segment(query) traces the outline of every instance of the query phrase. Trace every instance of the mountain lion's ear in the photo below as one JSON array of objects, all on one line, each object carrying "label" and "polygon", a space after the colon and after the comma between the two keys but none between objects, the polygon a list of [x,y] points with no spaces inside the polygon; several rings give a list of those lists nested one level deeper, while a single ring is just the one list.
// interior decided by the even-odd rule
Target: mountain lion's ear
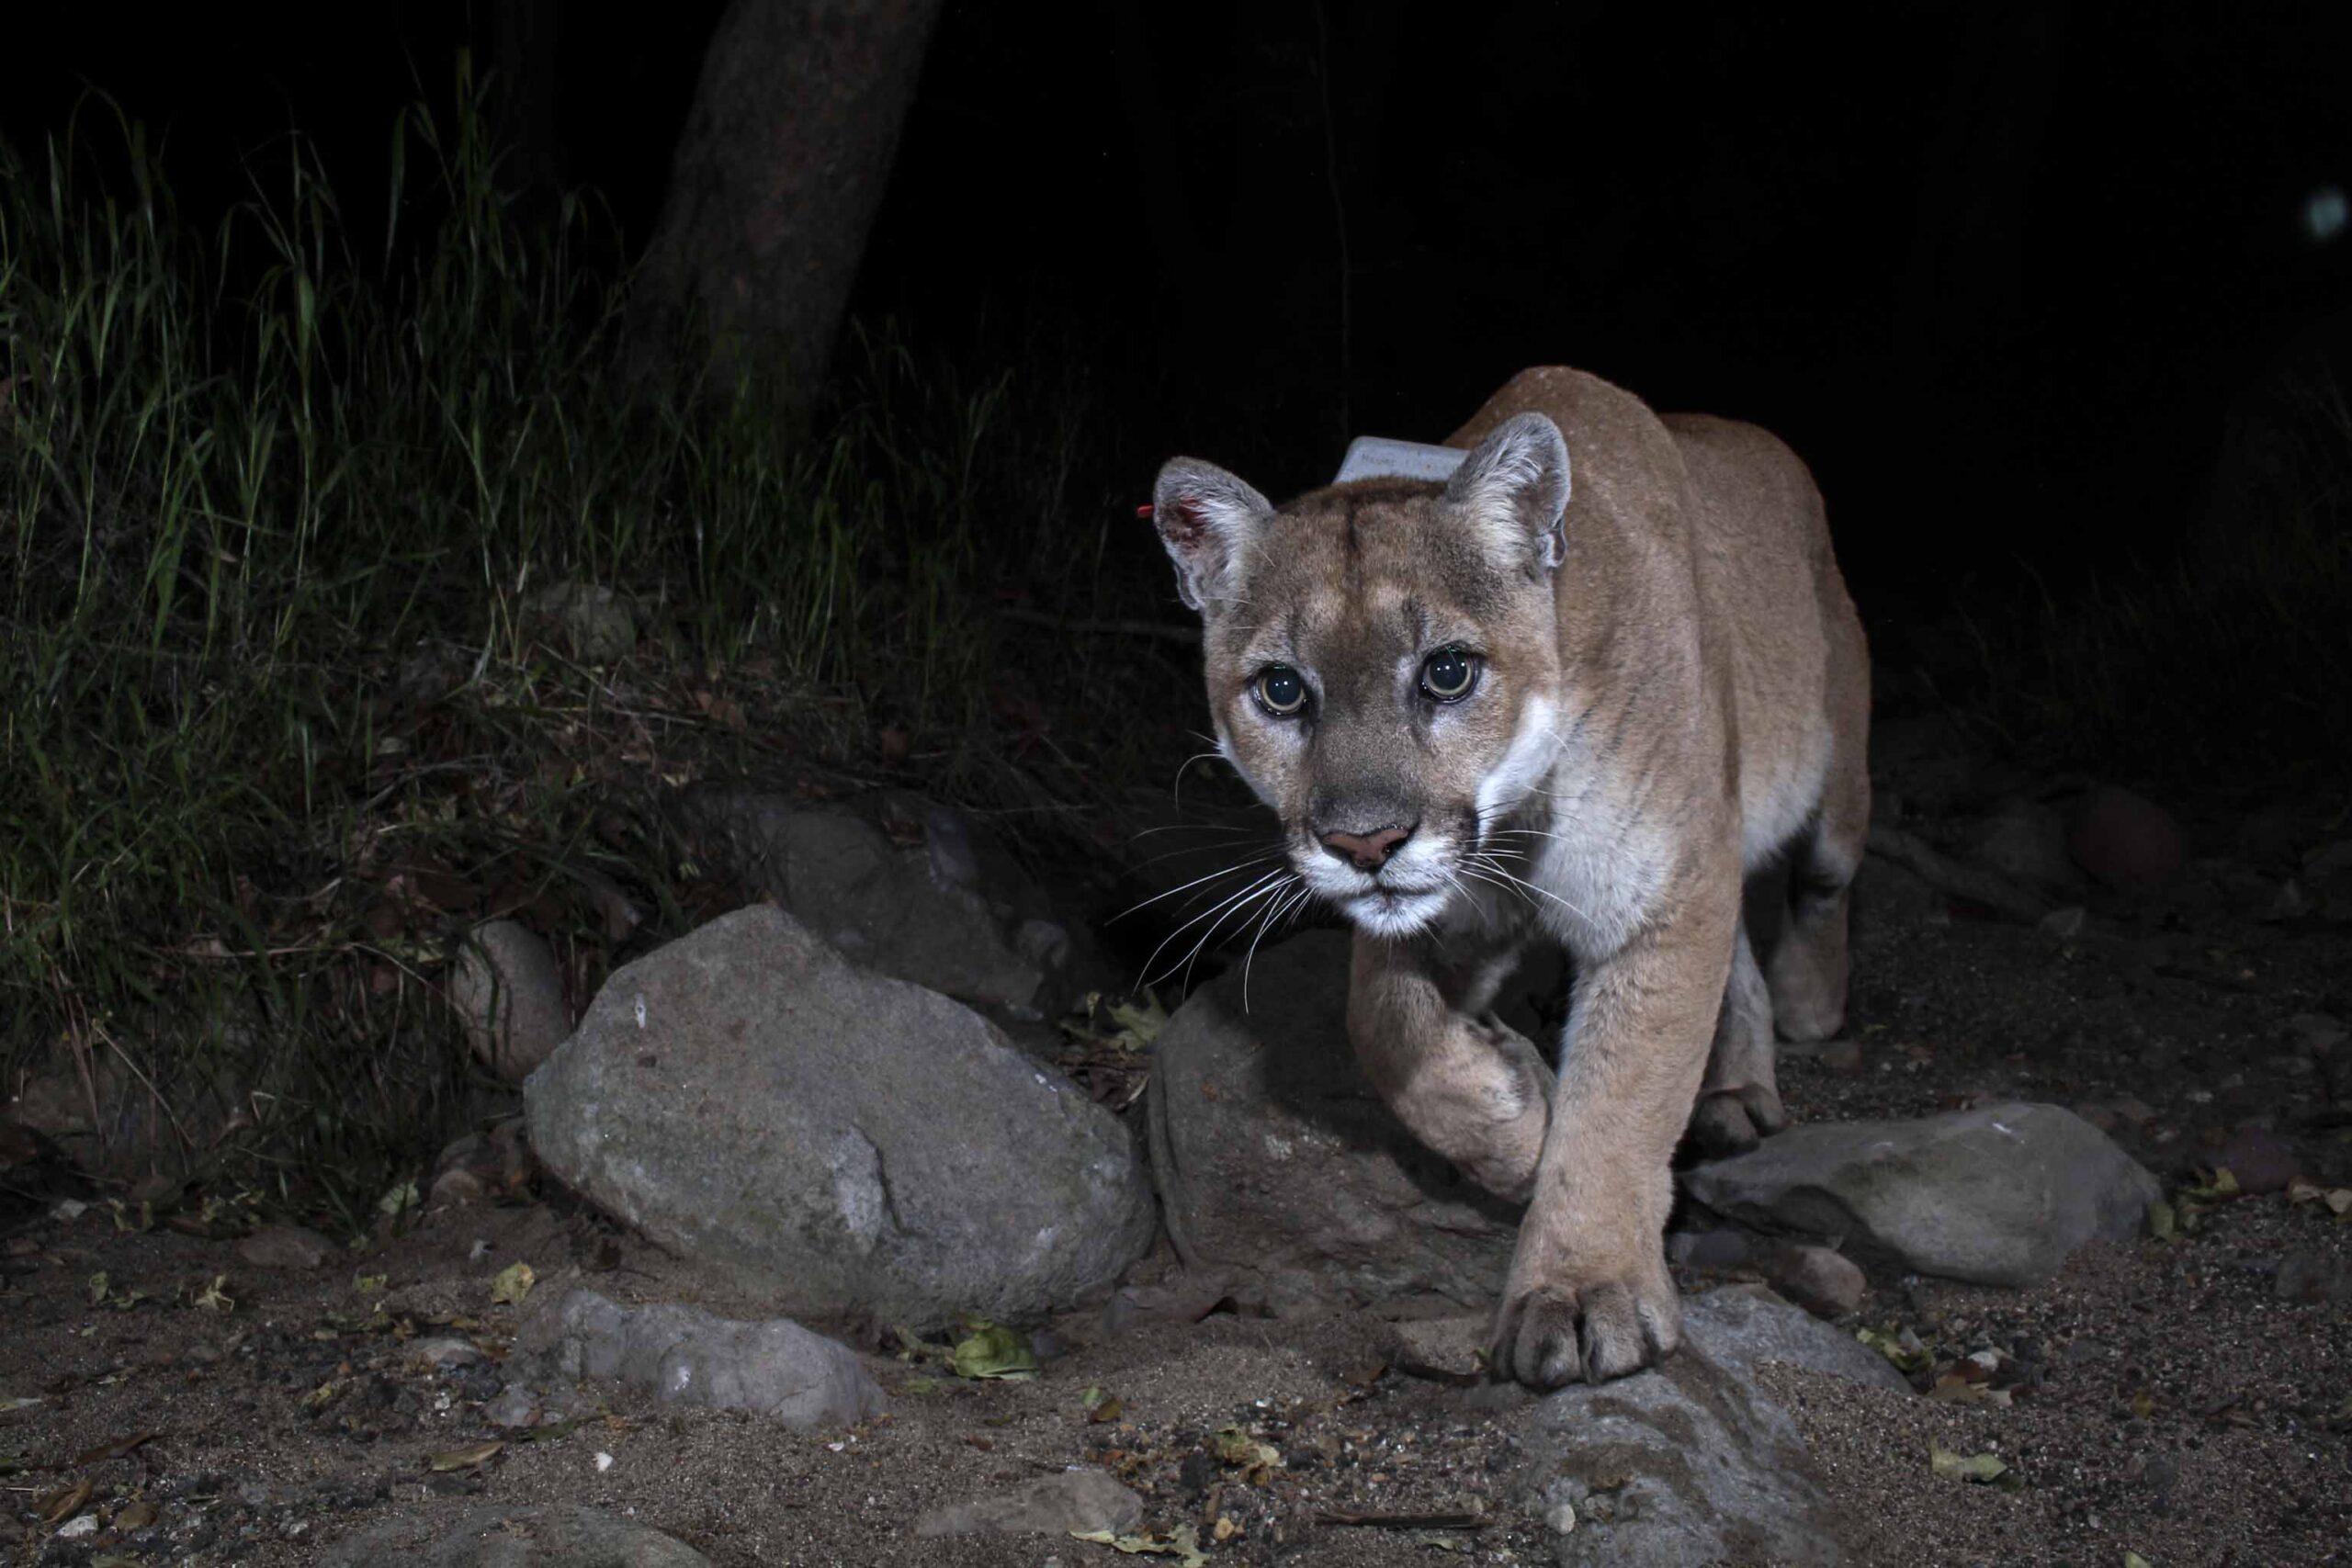
[{"label": "mountain lion's ear", "polygon": [[1259,491],[1237,477],[1208,463],[1180,457],[1162,468],[1155,487],[1153,516],[1162,540],[1176,566],[1180,593],[1186,605],[1199,611],[1230,595],[1237,584],[1234,568],[1241,553],[1272,514],[1273,508]]},{"label": "mountain lion's ear", "polygon": [[1552,419],[1530,411],[1509,417],[1470,453],[1450,479],[1443,493],[1444,502],[1488,531],[1495,540],[1498,559],[1528,559],[1535,569],[1556,568],[1565,556],[1563,514],[1570,495],[1570,460],[1565,439]]}]

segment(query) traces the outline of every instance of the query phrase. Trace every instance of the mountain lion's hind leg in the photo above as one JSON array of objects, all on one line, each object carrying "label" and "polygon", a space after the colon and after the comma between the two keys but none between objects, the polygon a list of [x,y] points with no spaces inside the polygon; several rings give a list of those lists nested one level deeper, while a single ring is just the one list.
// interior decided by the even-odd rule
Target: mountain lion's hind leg
[{"label": "mountain lion's hind leg", "polygon": [[1786,1125],[1787,1118],[1776,1089],[1773,1004],[1743,920],[1737,929],[1733,965],[1690,1130],[1702,1149],[1710,1156],[1744,1152]]},{"label": "mountain lion's hind leg", "polygon": [[1793,1042],[1832,1039],[1843,1027],[1849,974],[1849,886],[1861,863],[1869,829],[1871,794],[1866,761],[1867,687],[1844,702],[1821,806],[1811,829],[1792,852],[1787,913],[1780,938],[1764,970],[1779,1034]]}]

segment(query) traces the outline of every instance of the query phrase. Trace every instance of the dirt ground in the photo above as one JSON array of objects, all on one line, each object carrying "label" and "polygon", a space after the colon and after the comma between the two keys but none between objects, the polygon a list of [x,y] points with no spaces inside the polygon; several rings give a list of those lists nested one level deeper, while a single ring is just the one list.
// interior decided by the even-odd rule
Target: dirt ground
[{"label": "dirt ground", "polygon": [[[415,1354],[420,1339],[455,1334],[502,1354],[516,1311],[491,1302],[493,1279],[520,1260],[551,1291],[575,1274],[616,1299],[695,1299],[723,1312],[758,1309],[559,1198],[426,1213],[410,1232],[302,1271],[244,1264],[233,1239],[121,1226],[108,1207],[28,1221],[0,1252],[0,1555],[19,1563],[301,1563],[388,1516],[430,1523],[485,1504],[582,1504],[650,1522],[725,1564],[1111,1564],[1110,1548],[1046,1537],[915,1539],[918,1515],[1074,1464],[1104,1465],[1145,1495],[1148,1530],[1193,1525],[1213,1563],[1548,1562],[1552,1548],[1530,1503],[1544,1483],[1521,1450],[1532,1403],[1514,1389],[1424,1382],[1387,1367],[1382,1325],[1371,1314],[1281,1322],[1221,1314],[1111,1334],[1094,1313],[1056,1323],[1035,1382],[958,1383],[876,1355],[891,1414],[856,1431],[796,1435],[746,1416],[669,1408],[613,1388],[587,1392],[583,1417],[524,1442],[484,1425],[496,1364],[435,1371]],[[1907,1397],[1778,1367],[1765,1380],[1799,1417],[1859,1562],[1914,1564],[2278,1564],[2352,1562],[2352,1224],[2331,1213],[2324,1190],[2352,1185],[2352,1050],[2309,1015],[2352,1016],[2346,930],[2317,915],[2278,920],[2259,874],[2230,858],[2199,861],[2161,899],[2100,902],[2073,936],[1993,919],[1876,866],[1864,888],[1850,1042],[1784,1057],[1782,1089],[1799,1119],[1907,1116],[2011,1096],[2085,1108],[2177,1191],[2225,1156],[2302,1177],[2291,1190],[2184,1203],[2174,1236],[2086,1249],[2048,1285],[2017,1292],[1880,1278],[1849,1325],[1912,1336],[1923,1353],[1914,1382],[1960,1398]],[[1930,1447],[2004,1460],[2017,1485],[1977,1484],[1933,1473]],[[1238,1426],[1280,1451],[1282,1466],[1252,1474],[1216,1457],[1212,1434]],[[2191,821],[2192,841],[2233,842],[2222,824]],[[88,1516],[101,1528],[64,1538],[58,1525]]]}]

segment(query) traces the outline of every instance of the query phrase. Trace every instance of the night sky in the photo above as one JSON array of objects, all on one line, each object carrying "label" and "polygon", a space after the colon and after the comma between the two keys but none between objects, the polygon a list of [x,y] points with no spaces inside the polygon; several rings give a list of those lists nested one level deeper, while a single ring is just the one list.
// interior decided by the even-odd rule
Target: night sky
[{"label": "night sky", "polygon": [[[1874,620],[1969,582],[2079,581],[2227,528],[2225,435],[2286,384],[2281,372],[2352,358],[2352,237],[2340,233],[2352,172],[2352,6],[1315,5],[1278,0],[1230,7],[950,4],[933,44],[856,304],[977,369],[1082,370],[1140,495],[1159,457],[1182,449],[1224,461],[1279,493],[1328,478],[1350,433],[1438,439],[1519,366],[1565,361],[1605,374],[1657,404],[1753,418],[1782,433],[1817,468],[1849,572]],[[131,29],[99,6],[69,13],[67,41],[0,62],[0,127],[23,148],[60,127],[85,82],[164,131],[184,212],[206,217],[243,192],[239,153],[263,153],[289,122],[314,136],[355,216],[379,209],[392,115],[411,96],[446,97],[458,47],[502,59],[496,10],[365,6],[339,13],[183,10]],[[628,30],[542,2],[524,10],[545,93],[542,160],[554,177],[603,189],[631,243],[644,238],[718,5],[690,0],[645,11]]]}]

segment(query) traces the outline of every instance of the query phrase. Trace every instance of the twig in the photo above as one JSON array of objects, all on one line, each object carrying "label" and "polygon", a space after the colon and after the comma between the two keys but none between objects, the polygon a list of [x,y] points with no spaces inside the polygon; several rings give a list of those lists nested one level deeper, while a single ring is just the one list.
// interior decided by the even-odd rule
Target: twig
[{"label": "twig", "polygon": [[1327,1526],[1340,1527],[1412,1529],[1416,1529],[1476,1530],[1485,1529],[1490,1521],[1487,1515],[1473,1512],[1328,1512],[1317,1515],[1317,1523]]}]

